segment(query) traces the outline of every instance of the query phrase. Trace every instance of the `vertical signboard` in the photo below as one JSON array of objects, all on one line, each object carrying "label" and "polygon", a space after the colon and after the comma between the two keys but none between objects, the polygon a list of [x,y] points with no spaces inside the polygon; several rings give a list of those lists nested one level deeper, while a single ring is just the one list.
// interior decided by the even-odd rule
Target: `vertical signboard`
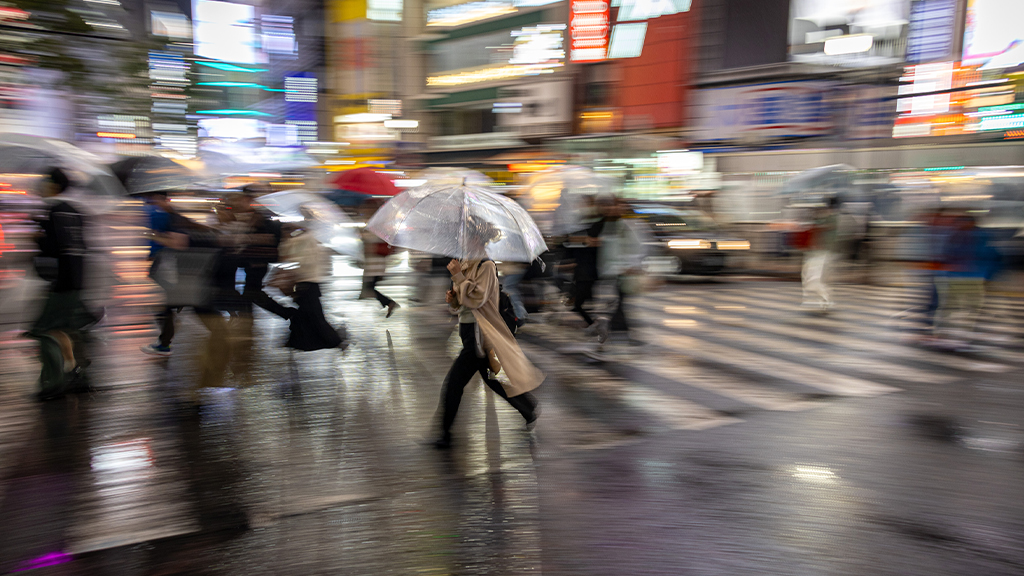
[{"label": "vertical signboard", "polygon": [[610,19],[610,8],[608,0],[572,0],[570,8],[570,59],[574,62],[595,62],[605,60],[607,56],[609,23]]}]

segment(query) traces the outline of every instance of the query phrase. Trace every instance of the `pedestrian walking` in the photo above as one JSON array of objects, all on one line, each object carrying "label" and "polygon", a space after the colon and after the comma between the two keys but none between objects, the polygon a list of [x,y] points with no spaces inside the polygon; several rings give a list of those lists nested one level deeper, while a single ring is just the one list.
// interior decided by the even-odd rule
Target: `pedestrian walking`
[{"label": "pedestrian walking", "polygon": [[[543,374],[530,363],[501,317],[498,307],[499,293],[497,271],[494,262],[486,258],[485,244],[495,239],[497,231],[486,222],[474,221],[467,227],[468,247],[467,256],[460,260],[452,260],[448,266],[452,281],[452,289],[447,292],[446,298],[450,311],[459,318],[459,334],[464,347],[453,363],[446,377],[442,393],[442,415],[441,436],[434,444],[439,448],[449,448],[452,442],[451,429],[454,423],[464,390],[475,374],[479,374],[489,388],[504,399],[524,417],[528,430],[535,425],[538,414],[538,402],[530,392],[542,383]],[[494,377],[500,371],[504,371],[510,384],[504,385]]]},{"label": "pedestrian walking", "polygon": [[82,296],[86,273],[86,246],[84,238],[84,216],[64,196],[73,186],[67,175],[60,168],[52,168],[43,179],[39,192],[49,206],[45,218],[38,222],[42,230],[38,238],[40,258],[52,263],[53,267],[40,267],[41,276],[50,281],[49,291],[41,313],[27,334],[39,342],[41,367],[37,399],[44,401],[59,398],[67,393],[88,390],[88,383],[83,372],[90,362],[85,358],[84,339],[86,328],[98,320],[83,303]]},{"label": "pedestrian walking", "polygon": [[598,265],[601,278],[613,284],[616,292],[616,303],[608,325],[608,333],[613,334],[622,334],[629,340],[629,326],[625,310],[627,298],[640,291],[642,270],[641,265],[645,251],[643,238],[645,234],[640,220],[625,218],[628,208],[622,200],[613,196],[598,198],[598,204],[604,225],[601,232],[598,253]]},{"label": "pedestrian walking", "polygon": [[309,351],[342,347],[344,342],[343,334],[330,325],[324,314],[321,299],[321,283],[326,273],[325,253],[321,245],[309,228],[310,216],[304,212],[305,220],[301,223],[285,225],[285,238],[280,247],[281,268],[276,273],[270,284],[292,298],[298,308],[291,314],[289,336],[285,345],[296,350]]},{"label": "pedestrian walking", "polygon": [[829,197],[825,206],[817,209],[809,241],[810,245],[805,255],[802,271],[803,306],[821,313],[828,313],[834,305],[828,285],[828,279],[835,256],[835,247],[837,239],[837,218],[838,198]]},{"label": "pedestrian walking", "polygon": [[[166,190],[142,194],[149,227],[146,235],[149,239],[150,245],[149,259],[151,262],[150,277],[155,278],[160,266],[159,254],[165,248],[175,250],[185,250],[189,245],[188,230],[194,227],[190,221],[178,213],[170,202]],[[167,357],[171,355],[171,345],[175,332],[175,317],[181,310],[181,306],[162,306],[157,313],[157,322],[159,334],[156,342],[142,346],[141,350],[145,353],[160,357]]]},{"label": "pedestrian walking", "polygon": [[[364,248],[363,275],[363,286],[361,298],[367,298],[371,295],[380,303],[382,307],[387,309],[386,318],[390,318],[400,305],[377,289],[377,284],[384,279],[386,271],[386,258],[392,254],[392,247],[364,227],[362,234]],[[364,221],[369,220],[383,203],[380,199],[372,198],[363,202],[360,211]]]},{"label": "pedestrian walking", "polygon": [[598,251],[601,244],[601,236],[606,222],[602,218],[593,223],[582,233],[572,237],[569,252],[574,263],[573,272],[573,289],[572,293],[573,305],[572,311],[579,315],[586,324],[585,333],[589,335],[598,335],[600,342],[607,338],[607,318],[594,318],[588,311],[588,304],[594,299],[594,287],[599,278],[598,261]]},{"label": "pedestrian walking", "polygon": [[942,252],[944,267],[936,275],[936,286],[938,297],[938,307],[935,318],[935,336],[946,339],[955,347],[967,346],[967,341],[974,329],[984,301],[985,283],[993,278],[1000,268],[1000,255],[992,245],[988,234],[977,226],[974,218],[968,214],[960,214],[952,220],[952,229],[946,238]]}]

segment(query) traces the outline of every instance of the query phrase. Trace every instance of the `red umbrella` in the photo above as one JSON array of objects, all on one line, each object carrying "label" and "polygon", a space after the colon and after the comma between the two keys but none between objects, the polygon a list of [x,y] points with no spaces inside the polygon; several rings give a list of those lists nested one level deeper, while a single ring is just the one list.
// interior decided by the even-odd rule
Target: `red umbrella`
[{"label": "red umbrella", "polygon": [[357,168],[345,171],[333,179],[333,184],[338,188],[346,191],[375,196],[394,196],[400,192],[388,175],[377,172],[369,168]]}]

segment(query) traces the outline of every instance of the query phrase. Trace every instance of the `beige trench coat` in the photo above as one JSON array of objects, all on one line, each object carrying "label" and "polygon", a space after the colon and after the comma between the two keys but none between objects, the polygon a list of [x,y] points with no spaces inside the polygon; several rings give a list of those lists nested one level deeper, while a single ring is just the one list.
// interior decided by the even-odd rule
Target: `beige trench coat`
[{"label": "beige trench coat", "polygon": [[451,277],[458,302],[472,311],[483,337],[483,350],[493,350],[499,361],[509,382],[501,382],[510,398],[538,388],[546,376],[529,361],[502,319],[498,309],[498,298],[499,286],[494,261],[462,261],[461,272]]}]

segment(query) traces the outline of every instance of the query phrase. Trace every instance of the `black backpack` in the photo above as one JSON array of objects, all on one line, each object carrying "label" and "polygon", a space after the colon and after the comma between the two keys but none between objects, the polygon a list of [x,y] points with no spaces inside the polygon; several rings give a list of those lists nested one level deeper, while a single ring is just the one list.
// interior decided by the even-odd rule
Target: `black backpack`
[{"label": "black backpack", "polygon": [[513,335],[517,332],[518,322],[510,295],[502,289],[499,283],[498,310],[503,320]]}]

